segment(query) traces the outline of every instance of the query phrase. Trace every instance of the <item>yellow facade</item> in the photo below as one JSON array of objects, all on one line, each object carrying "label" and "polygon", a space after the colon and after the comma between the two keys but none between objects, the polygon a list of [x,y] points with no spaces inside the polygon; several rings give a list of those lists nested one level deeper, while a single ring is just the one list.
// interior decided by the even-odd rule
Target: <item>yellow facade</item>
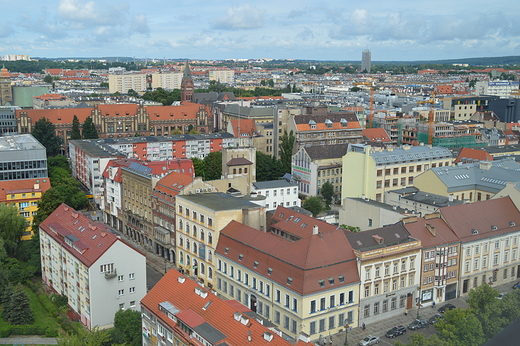
[{"label": "yellow facade", "polygon": [[32,230],[32,225],[33,219],[37,212],[38,207],[37,202],[41,199],[42,193],[41,191],[39,192],[24,192],[12,193],[7,195],[7,201],[10,206],[16,207],[19,211],[21,215],[25,217],[29,224],[21,239],[22,240],[30,240],[34,233]]},{"label": "yellow facade", "polygon": [[345,324],[353,328],[358,327],[358,309],[359,283],[355,283],[309,294],[303,295],[275,282],[268,276],[261,275],[256,271],[251,270],[237,262],[219,257],[217,265],[217,291],[228,299],[235,299],[244,305],[275,324],[286,334],[297,340],[301,332],[308,335],[315,340],[319,334],[334,334],[345,329]]}]

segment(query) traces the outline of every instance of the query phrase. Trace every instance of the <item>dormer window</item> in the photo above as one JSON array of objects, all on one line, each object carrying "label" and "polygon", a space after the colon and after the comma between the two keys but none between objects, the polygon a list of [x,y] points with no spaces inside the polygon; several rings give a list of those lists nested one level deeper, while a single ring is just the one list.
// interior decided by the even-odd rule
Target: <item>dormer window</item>
[{"label": "dormer window", "polygon": [[319,282],[320,287],[324,287],[324,282],[326,282],[322,279],[320,279]]},{"label": "dormer window", "polygon": [[287,280],[287,285],[291,285],[291,284],[293,280],[293,278],[292,277],[288,277]]},{"label": "dormer window", "polygon": [[340,122],[343,128],[344,127],[348,127],[348,121],[346,119],[342,118],[341,118]]},{"label": "dormer window", "polygon": [[273,270],[272,268],[268,268],[267,271],[268,275],[272,275],[271,274]]},{"label": "dormer window", "polygon": [[238,256],[239,261],[242,261],[243,257],[243,254],[239,254],[239,258]]},{"label": "dormer window", "polygon": [[224,253],[227,254],[228,254],[229,248],[230,247],[226,247]]},{"label": "dormer window", "polygon": [[334,285],[334,277],[329,277],[329,279],[328,280],[330,285]]},{"label": "dormer window", "polygon": [[309,123],[311,129],[316,129],[316,122],[314,120],[310,120]]},{"label": "dormer window", "polygon": [[512,227],[516,226],[515,222],[511,221],[509,223],[510,228],[511,227]]},{"label": "dormer window", "polygon": [[331,120],[327,119],[326,119],[325,123],[327,128],[332,128],[332,124],[333,124]]},{"label": "dormer window", "polygon": [[493,230],[498,230],[498,227],[494,225],[492,225],[491,228]]},{"label": "dormer window", "polygon": [[339,275],[338,278],[340,283],[344,283],[344,275]]},{"label": "dormer window", "polygon": [[257,262],[256,260],[254,263],[254,268],[257,268],[259,264],[258,260]]}]

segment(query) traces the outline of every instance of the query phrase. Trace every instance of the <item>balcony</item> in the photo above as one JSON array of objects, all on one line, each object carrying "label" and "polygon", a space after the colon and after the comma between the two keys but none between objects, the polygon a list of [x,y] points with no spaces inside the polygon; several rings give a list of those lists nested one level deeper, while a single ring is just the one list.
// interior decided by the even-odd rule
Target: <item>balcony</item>
[{"label": "balcony", "polygon": [[110,271],[107,271],[103,274],[105,274],[105,278],[108,279],[115,277],[117,274],[117,273],[116,269],[114,269]]}]

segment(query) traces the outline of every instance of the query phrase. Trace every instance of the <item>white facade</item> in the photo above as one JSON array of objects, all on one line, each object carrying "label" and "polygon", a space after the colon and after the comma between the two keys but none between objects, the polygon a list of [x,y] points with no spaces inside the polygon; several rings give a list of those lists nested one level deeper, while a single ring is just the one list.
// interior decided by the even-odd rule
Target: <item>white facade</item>
[{"label": "white facade", "polygon": [[152,73],[152,89],[162,88],[167,90],[180,89],[183,73],[179,72],[174,72],[170,73]]},{"label": "white facade", "polygon": [[109,92],[112,93],[118,92],[120,93],[127,94],[129,89],[131,89],[137,92],[147,91],[146,74],[140,73],[131,73],[133,74],[109,75]]},{"label": "white facade", "polygon": [[272,181],[258,182],[253,183],[253,188],[252,192],[265,197],[265,200],[261,200],[262,205],[266,207],[266,211],[274,210],[279,206],[283,206],[288,208],[296,206],[301,207],[301,201],[298,197],[298,187],[296,182],[289,182],[285,179]]},{"label": "white facade", "polygon": [[224,84],[230,84],[230,85],[234,84],[234,70],[217,70],[215,71],[209,71],[209,80],[212,81],[212,80],[217,81]]},{"label": "white facade", "polygon": [[492,95],[499,96],[502,98],[506,98],[510,97],[512,92],[519,90],[519,81],[490,81],[492,82],[484,81],[479,81],[475,83],[476,94],[477,96],[484,95]]}]

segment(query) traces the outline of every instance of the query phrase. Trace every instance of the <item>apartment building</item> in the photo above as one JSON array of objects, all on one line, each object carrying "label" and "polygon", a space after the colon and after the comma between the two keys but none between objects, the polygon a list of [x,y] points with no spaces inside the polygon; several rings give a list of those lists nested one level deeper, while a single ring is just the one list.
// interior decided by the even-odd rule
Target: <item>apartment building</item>
[{"label": "apartment building", "polygon": [[47,171],[47,162],[46,149],[31,134],[21,134],[19,135],[7,135],[0,138],[0,203],[7,203],[12,206],[17,208],[22,216],[28,221],[28,226],[23,235],[21,240],[30,240],[33,234],[32,225],[33,218],[36,214],[37,210],[37,203],[45,192],[51,187]]},{"label": "apartment building", "polygon": [[208,73],[209,81],[216,81],[222,84],[233,85],[234,85],[234,79],[235,71],[233,70],[209,70]]},{"label": "apartment building", "polygon": [[357,259],[356,264],[360,282],[359,313],[359,323],[372,324],[382,320],[401,315],[405,309],[409,309],[417,303],[420,274],[421,254],[421,241],[411,236],[401,223],[390,226],[356,233],[345,232],[347,238]]},{"label": "apartment building", "polygon": [[259,316],[250,310],[243,307],[234,300],[223,300],[215,296],[212,292],[200,287],[196,282],[188,279],[174,270],[170,270],[150,291],[141,301],[143,346],[175,346],[202,345],[209,346],[240,345],[263,346],[267,345],[280,346],[300,346],[309,345],[306,341],[300,340],[288,341],[283,338],[280,331],[274,325],[263,320],[259,320]]},{"label": "apartment building", "polygon": [[139,303],[146,293],[146,259],[144,255],[124,242],[104,224],[94,223],[85,216],[62,203],[58,208],[45,219],[39,226],[40,237],[42,280],[57,293],[67,297],[69,306],[73,310],[84,326],[91,330],[96,327],[103,328],[112,328],[115,313],[122,309],[131,309],[139,311]]},{"label": "apartment building", "polygon": [[281,178],[283,179],[259,182],[254,182],[252,192],[265,197],[265,207],[266,211],[270,211],[274,210],[279,206],[292,207],[294,206],[301,207],[301,201],[298,197],[298,191],[297,182],[290,178]]},{"label": "apartment building", "polygon": [[343,158],[343,182],[342,197],[363,197],[384,202],[385,192],[393,189],[414,186],[414,177],[434,167],[449,167],[452,163],[452,153],[447,149],[442,147],[418,146],[409,146],[380,148],[362,144],[350,144]]},{"label": "apartment building", "polygon": [[215,193],[209,193],[203,190],[192,191],[188,194],[178,195],[176,199],[176,220],[177,224],[176,235],[177,266],[186,274],[191,276],[208,287],[213,288],[215,284],[215,272],[216,260],[214,256],[219,240],[220,231],[230,222],[234,220],[259,229],[265,229],[265,208],[249,201],[245,198],[234,197],[221,192]]},{"label": "apartment building", "polygon": [[235,299],[264,318],[277,325],[285,336],[296,339],[306,335],[312,340],[318,340],[320,335],[337,333],[341,328],[358,326],[358,297],[359,279],[357,275],[356,260],[343,231],[332,226],[332,230],[320,229],[325,222],[310,218],[313,222],[284,214],[290,210],[279,207],[275,213],[285,225],[278,227],[285,229],[287,233],[264,232],[234,221],[222,230],[217,250],[217,292],[227,299]]}]

